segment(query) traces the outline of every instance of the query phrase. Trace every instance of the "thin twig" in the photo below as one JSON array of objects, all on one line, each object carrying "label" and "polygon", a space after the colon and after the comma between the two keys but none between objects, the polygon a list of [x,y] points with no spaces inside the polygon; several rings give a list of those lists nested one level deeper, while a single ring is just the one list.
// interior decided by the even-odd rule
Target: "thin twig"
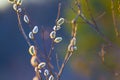
[{"label": "thin twig", "polygon": [[19,28],[25,39],[29,46],[31,46],[31,45],[30,41],[25,32],[22,25],[19,12],[16,12],[18,21]]},{"label": "thin twig", "polygon": [[[86,22],[89,26],[90,24],[90,27],[96,31],[106,42],[109,42],[107,43],[111,45],[113,43],[100,31],[95,21],[93,21],[93,24],[91,21],[87,20],[83,13],[82,14],[82,10],[79,10],[80,12],[79,16],[84,22],[85,20],[85,24]],[[78,12],[76,12],[71,6],[71,10],[72,9],[74,13],[78,14]],[[77,4],[77,5],[79,9],[81,9],[79,7],[80,3]]]},{"label": "thin twig", "polygon": [[[32,39],[32,41],[34,42],[37,52],[38,50],[41,55],[42,57],[43,58],[45,59],[45,56],[42,51],[39,47],[39,46],[35,39]],[[29,18],[29,22],[28,25],[30,30],[32,31],[33,28],[31,20]],[[24,8],[23,7],[24,14],[25,14],[30,18],[27,13],[26,9]]]},{"label": "thin twig", "polygon": [[[27,42],[30,47],[31,45],[29,39],[25,33],[25,32],[22,26],[19,13],[17,11],[18,21],[20,28],[20,30],[22,33]],[[46,58],[45,56],[39,48],[36,41],[35,40],[34,38],[33,41],[37,50],[40,51],[41,56],[47,60],[47,56]],[[48,67],[50,71],[50,74],[54,74],[53,73],[50,66],[52,64],[48,63]],[[39,74],[38,78],[39,77],[40,80],[42,80]],[[30,24],[29,27],[31,28]],[[38,75],[38,73],[36,74]],[[39,58],[38,57],[38,59],[39,59]],[[48,62],[49,62],[49,61],[48,60]]]},{"label": "thin twig", "polygon": [[[47,56],[46,44],[45,43],[45,37],[44,39],[45,36],[44,31],[45,33],[43,26],[42,28],[43,40],[44,54],[45,52],[46,56],[45,58],[48,65],[47,65],[50,71],[50,74],[53,74],[52,70],[53,68],[51,63],[50,62],[50,61]],[[46,79],[48,79],[47,77]]]},{"label": "thin twig", "polygon": [[[48,67],[51,68],[50,66],[52,65],[50,61],[50,57],[52,54],[53,49],[54,51],[54,39],[52,39],[51,47],[50,48],[47,59]],[[58,8],[58,12],[57,17],[55,22],[57,27],[57,22],[60,16],[61,3],[59,3]],[[54,75],[52,72],[51,70],[52,75]]]},{"label": "thin twig", "polygon": [[[60,80],[61,75],[65,67],[65,66],[69,60],[73,53],[73,51],[67,51],[67,52],[65,56],[64,60],[61,66],[57,76],[57,80]],[[72,35],[70,36],[75,37],[76,37],[77,30],[77,26],[76,21],[78,20],[79,14],[77,15],[76,16],[72,21],[71,24],[72,22]],[[71,40],[70,43],[68,46],[71,44]]]},{"label": "thin twig", "polygon": [[[52,52],[54,48],[54,39],[52,39],[51,47],[48,55],[48,57],[49,59],[52,54]],[[60,16],[61,3],[59,3],[58,8],[58,12],[57,17],[55,22],[57,27],[57,22]]]},{"label": "thin twig", "polygon": [[59,20],[61,8],[61,3],[59,3],[58,8],[58,12],[56,20],[57,23],[58,18]]},{"label": "thin twig", "polygon": [[50,49],[48,55],[48,57],[49,59],[52,54],[52,52],[54,49],[54,40],[52,38],[52,41]]},{"label": "thin twig", "polygon": [[111,4],[112,14],[113,22],[115,31],[117,38],[119,35],[119,30],[118,32],[117,22],[115,17],[114,6],[114,0],[111,0]]},{"label": "thin twig", "polygon": [[41,30],[42,30],[43,43],[44,52],[46,55],[47,58],[47,53],[45,41],[45,31],[43,25]]},{"label": "thin twig", "polygon": [[56,54],[56,62],[58,70],[60,70],[59,61],[58,54]]},{"label": "thin twig", "polygon": [[95,20],[97,21],[103,17],[106,13],[107,12],[102,12],[101,14],[97,16]]},{"label": "thin twig", "polygon": [[73,53],[67,51],[66,55],[65,56],[64,60],[61,67],[60,68],[60,69],[57,76],[57,80],[60,80],[61,75],[65,67],[65,66],[72,55]]},{"label": "thin twig", "polygon": [[41,80],[42,80],[42,78],[38,70],[36,73],[36,76]]}]

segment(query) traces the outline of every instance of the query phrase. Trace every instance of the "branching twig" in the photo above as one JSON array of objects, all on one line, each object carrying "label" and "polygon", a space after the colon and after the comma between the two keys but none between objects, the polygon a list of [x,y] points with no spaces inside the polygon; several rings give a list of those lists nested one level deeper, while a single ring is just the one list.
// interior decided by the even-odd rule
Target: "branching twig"
[{"label": "branching twig", "polygon": [[[64,60],[61,66],[57,76],[57,80],[60,80],[61,75],[65,67],[65,66],[69,60],[73,53],[74,52],[74,49],[72,49],[70,52],[68,49],[66,54]],[[76,33],[77,33],[77,25],[76,25],[76,22],[78,20],[79,14],[78,15],[76,15],[76,17],[71,22],[72,23],[72,34],[71,35],[72,37],[71,41],[70,41],[70,44],[68,45],[68,48],[70,47],[70,50],[73,47],[73,45],[76,46],[73,44],[74,42],[72,42],[72,40],[73,38],[76,38]],[[76,42],[75,42],[76,43]]]},{"label": "branching twig", "polygon": [[69,59],[72,55],[74,53],[67,52],[65,56],[64,60],[61,67],[60,68],[59,72],[57,76],[57,80],[60,80],[60,77],[64,69],[64,68],[67,63]]},{"label": "branching twig", "polygon": [[[90,24],[90,27],[96,31],[106,42],[109,42],[107,43],[111,45],[113,43],[100,31],[93,17],[93,20],[92,18],[93,24],[91,21],[87,20],[83,13],[82,12],[81,8],[80,7],[80,3],[77,3],[78,9],[81,9],[78,11],[80,11],[79,16],[84,22],[85,20],[85,24],[86,22],[89,26]],[[77,14],[78,12],[77,12],[72,8],[70,8],[74,11],[73,12]]]},{"label": "branching twig", "polygon": [[[57,22],[60,16],[61,3],[59,3],[58,8],[58,12],[57,17],[55,22],[57,27]],[[52,51],[54,48],[54,39],[52,39],[51,47],[49,53],[48,54],[48,58],[51,56],[52,52]]]}]

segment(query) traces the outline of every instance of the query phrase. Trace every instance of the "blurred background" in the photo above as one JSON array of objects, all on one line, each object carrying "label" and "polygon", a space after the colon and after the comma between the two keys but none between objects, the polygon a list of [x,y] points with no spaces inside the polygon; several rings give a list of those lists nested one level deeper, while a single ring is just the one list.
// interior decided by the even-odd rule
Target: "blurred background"
[{"label": "blurred background", "polygon": [[[114,27],[113,23],[111,7],[111,1],[109,0],[89,0],[89,6],[101,32],[105,34],[114,45],[111,47],[109,46],[104,49],[105,54],[101,58],[101,49],[103,45],[107,45],[107,44],[97,32],[92,29],[88,24],[84,23],[82,19],[80,17],[78,20],[77,44],[78,49],[72,57],[69,62],[66,66],[64,71],[62,75],[62,79],[60,80],[120,80],[120,57],[119,59],[120,53],[120,38],[116,36]],[[9,4],[7,0],[0,0],[0,32],[0,80],[32,80],[35,74],[34,75],[34,70],[30,63],[30,59],[31,57],[28,52],[28,48],[29,48],[27,44],[19,30],[18,26],[17,17],[13,9],[11,4]],[[40,30],[43,25],[45,32],[45,39],[47,51],[49,51],[50,45],[49,33],[52,31],[52,27],[54,26],[57,14],[58,4],[60,1],[62,4],[61,13],[60,17],[64,17],[66,20],[71,21],[76,15],[72,10],[70,7],[71,5],[76,10],[78,9],[75,6],[74,0],[23,0],[22,8],[23,7],[25,7],[30,18],[33,26],[38,25]],[[58,53],[60,59],[61,61],[62,60],[65,54],[67,45],[69,44],[69,41],[71,33],[71,25],[65,23],[62,27],[62,29],[58,32],[58,36],[62,36],[64,41],[57,45],[55,45],[55,49],[54,53]],[[120,22],[119,24],[120,19],[119,0],[114,0],[115,20],[116,18],[117,22],[118,31],[120,31]],[[85,0],[77,0],[80,1],[82,10],[87,19],[90,20],[91,18],[88,11]],[[41,30],[37,36],[36,34],[36,39],[42,50],[42,34]],[[23,22],[24,29],[25,29],[27,35],[29,32],[28,25]],[[55,66],[54,58],[52,62]],[[104,57],[104,62],[103,60]]]}]

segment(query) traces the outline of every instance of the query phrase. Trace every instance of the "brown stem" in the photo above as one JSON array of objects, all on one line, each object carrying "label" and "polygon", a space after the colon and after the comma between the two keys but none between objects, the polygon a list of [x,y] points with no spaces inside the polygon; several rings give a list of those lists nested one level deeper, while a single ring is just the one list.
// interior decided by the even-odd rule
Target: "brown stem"
[{"label": "brown stem", "polygon": [[65,67],[65,66],[72,55],[74,53],[70,52],[67,51],[66,55],[65,56],[64,60],[61,67],[60,68],[60,69],[57,76],[57,80],[60,80],[61,75]]},{"label": "brown stem", "polygon": [[[62,3],[59,3],[58,8],[58,12],[57,17],[55,22],[57,27],[57,22],[60,16],[61,4]],[[54,39],[52,39],[52,42],[50,50],[48,55],[48,59],[51,55],[52,53],[52,51],[54,48]]]},{"label": "brown stem", "polygon": [[58,12],[56,20],[57,23],[57,19],[58,20],[60,16],[61,4],[62,3],[59,3],[58,8]]},{"label": "brown stem", "polygon": [[[77,6],[79,10],[80,8],[79,12],[80,10],[79,16],[83,21],[89,25],[90,25],[90,27],[96,31],[106,42],[109,42],[107,43],[111,45],[113,43],[107,38],[109,37],[107,37],[99,30],[98,25],[97,25],[95,20],[94,19],[93,17],[92,20],[93,22],[90,21],[86,19],[86,18],[82,12],[81,8],[80,7],[80,3],[77,2]],[[73,9],[72,7],[73,12],[77,14],[79,14]]]},{"label": "brown stem", "polygon": [[18,22],[19,28],[21,32],[29,46],[31,46],[31,45],[30,41],[25,32],[22,25],[19,12],[16,11],[17,15]]},{"label": "brown stem", "polygon": [[[61,67],[60,68],[60,69],[57,76],[57,80],[60,80],[60,76],[61,76],[63,71],[65,67],[65,66],[69,60],[73,53],[73,51],[67,51],[66,55],[65,56],[64,60]],[[73,19],[71,23],[72,23],[72,35],[70,36],[75,37],[76,37],[77,30],[77,26],[76,22],[78,19],[79,15],[78,13],[74,19]],[[71,44],[71,40],[70,42],[69,46]]]}]

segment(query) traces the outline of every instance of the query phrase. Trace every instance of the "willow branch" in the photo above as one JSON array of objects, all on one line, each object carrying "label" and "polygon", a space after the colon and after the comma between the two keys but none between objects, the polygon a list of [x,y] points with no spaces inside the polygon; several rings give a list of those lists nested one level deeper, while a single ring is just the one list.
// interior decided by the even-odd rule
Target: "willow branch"
[{"label": "willow branch", "polygon": [[[69,51],[69,49],[66,54],[63,62],[60,68],[60,69],[57,76],[57,80],[60,80],[60,77],[61,77],[63,70],[64,70],[65,66],[69,60],[73,53],[74,52],[74,48],[73,51]],[[77,24],[76,23],[77,20],[78,20],[79,14],[77,14],[75,18],[72,21],[71,23],[72,23],[72,34],[71,34],[72,38],[76,38],[76,34],[77,34]],[[75,46],[73,43],[71,43],[71,41],[70,41],[70,44],[68,45],[68,48],[69,46],[72,47],[70,46],[72,44],[72,46],[74,45]],[[71,39],[72,40],[72,39]]]},{"label": "willow branch", "polygon": [[67,51],[66,55],[65,56],[64,60],[61,67],[60,68],[60,69],[57,76],[57,80],[60,80],[61,75],[65,67],[65,66],[69,60],[73,53]]},{"label": "willow branch", "polygon": [[[59,3],[58,8],[58,12],[57,17],[55,22],[57,27],[57,22],[60,16],[61,4],[62,3]],[[51,47],[48,55],[48,59],[52,54],[52,50],[54,49],[54,39],[52,39]]]},{"label": "willow branch", "polygon": [[30,41],[25,32],[22,25],[19,12],[16,12],[18,21],[19,28],[21,32],[29,46],[31,46],[31,45]]}]

